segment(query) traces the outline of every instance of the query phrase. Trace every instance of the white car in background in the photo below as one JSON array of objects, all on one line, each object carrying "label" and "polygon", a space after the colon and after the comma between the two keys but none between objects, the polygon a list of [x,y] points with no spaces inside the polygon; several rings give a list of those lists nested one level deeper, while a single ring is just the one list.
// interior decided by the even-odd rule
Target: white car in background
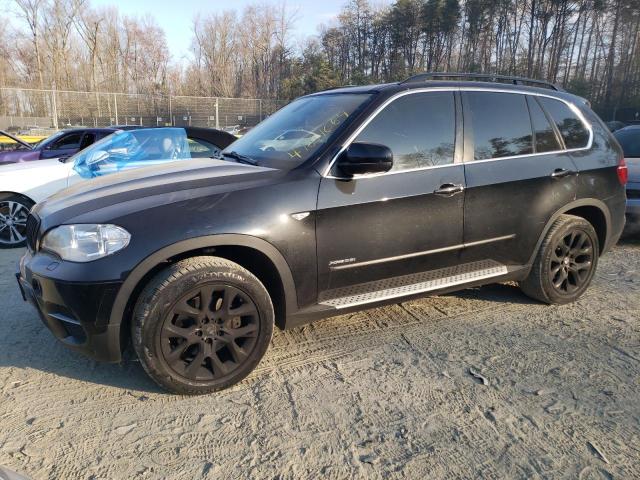
[{"label": "white car in background", "polygon": [[321,135],[313,132],[301,129],[296,129],[292,130],[287,130],[272,140],[267,140],[262,142],[259,147],[262,151],[270,151],[287,152],[310,145],[322,136]]},{"label": "white car in background", "polygon": [[30,209],[37,203],[65,188],[81,181],[132,168],[185,159],[215,157],[235,139],[232,135],[218,130],[199,128],[141,128],[143,129],[120,130],[108,136],[70,158],[41,160],[0,166],[0,248],[11,248],[24,246],[26,234],[26,222]]}]

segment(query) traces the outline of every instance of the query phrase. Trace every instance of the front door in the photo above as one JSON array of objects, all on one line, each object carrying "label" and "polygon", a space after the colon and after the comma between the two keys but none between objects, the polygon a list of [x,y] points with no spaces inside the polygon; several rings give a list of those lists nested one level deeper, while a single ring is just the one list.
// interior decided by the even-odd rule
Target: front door
[{"label": "front door", "polygon": [[463,237],[464,169],[456,155],[456,144],[461,142],[461,129],[456,128],[456,94],[450,91],[408,92],[392,101],[361,129],[352,141],[383,144],[393,152],[394,167],[385,174],[345,178],[336,166],[321,182],[318,201],[317,228],[319,295],[337,288],[455,265]]},{"label": "front door", "polygon": [[73,131],[65,134],[43,149],[41,153],[41,158],[45,159],[56,158],[62,158],[69,157],[74,154],[79,150],[82,141],[83,133],[82,131]]}]

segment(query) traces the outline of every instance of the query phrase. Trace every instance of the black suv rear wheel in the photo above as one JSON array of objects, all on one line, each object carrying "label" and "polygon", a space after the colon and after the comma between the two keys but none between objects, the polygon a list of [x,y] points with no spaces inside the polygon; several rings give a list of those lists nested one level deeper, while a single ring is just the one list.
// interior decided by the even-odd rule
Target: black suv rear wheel
[{"label": "black suv rear wheel", "polygon": [[554,223],[547,233],[536,256],[532,269],[528,277],[519,284],[525,294],[537,300],[552,304],[565,304],[577,300],[585,291],[591,282],[597,267],[599,252],[598,237],[592,225],[583,218],[571,215],[561,215]]},{"label": "black suv rear wheel", "polygon": [[274,312],[268,292],[257,278],[238,264],[218,257],[195,257],[178,262],[159,273],[142,292],[135,308],[132,335],[134,347],[146,372],[162,387],[179,394],[202,394],[224,389],[241,381],[255,368],[267,350],[273,330]]}]

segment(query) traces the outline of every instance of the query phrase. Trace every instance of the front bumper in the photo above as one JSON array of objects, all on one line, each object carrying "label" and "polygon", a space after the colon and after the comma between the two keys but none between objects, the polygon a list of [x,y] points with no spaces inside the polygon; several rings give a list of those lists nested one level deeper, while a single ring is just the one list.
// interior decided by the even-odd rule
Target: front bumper
[{"label": "front bumper", "polygon": [[46,254],[27,252],[21,259],[16,276],[22,297],[36,308],[41,320],[59,341],[72,350],[77,351],[99,361],[116,362],[121,360],[121,331],[120,324],[109,324],[110,312],[122,282],[87,283],[75,278],[71,279],[60,279],[58,269],[63,270],[60,260]]}]

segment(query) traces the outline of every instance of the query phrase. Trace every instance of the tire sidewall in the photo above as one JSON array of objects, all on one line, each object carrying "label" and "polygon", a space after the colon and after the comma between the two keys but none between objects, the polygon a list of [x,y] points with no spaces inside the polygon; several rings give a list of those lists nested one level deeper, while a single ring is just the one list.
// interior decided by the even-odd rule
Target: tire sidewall
[{"label": "tire sidewall", "polygon": [[[552,303],[562,304],[571,303],[580,297],[589,287],[597,269],[599,254],[599,241],[596,233],[590,223],[579,218],[575,218],[570,220],[555,231],[553,233],[542,257],[541,274],[542,285],[545,293]],[[562,294],[555,289],[549,277],[551,258],[554,248],[563,237],[571,230],[578,230],[588,235],[593,245],[592,266],[589,272],[589,276],[580,288],[570,294]]]},{"label": "tire sidewall", "polygon": [[[238,265],[234,267],[230,261],[228,266],[212,266],[198,265],[187,273],[181,272],[179,263],[169,268],[172,274],[170,283],[164,282],[143,292],[137,306],[132,334],[134,346],[143,366],[156,382],[171,391],[178,393],[208,393],[226,388],[241,381],[257,366],[268,348],[272,336],[274,321],[273,307],[267,291],[257,278]],[[249,296],[256,306],[259,318],[259,330],[255,347],[245,362],[231,374],[218,381],[195,381],[180,376],[170,368],[162,356],[160,334],[167,312],[186,292],[204,283],[217,283],[231,285],[241,290]]]}]

